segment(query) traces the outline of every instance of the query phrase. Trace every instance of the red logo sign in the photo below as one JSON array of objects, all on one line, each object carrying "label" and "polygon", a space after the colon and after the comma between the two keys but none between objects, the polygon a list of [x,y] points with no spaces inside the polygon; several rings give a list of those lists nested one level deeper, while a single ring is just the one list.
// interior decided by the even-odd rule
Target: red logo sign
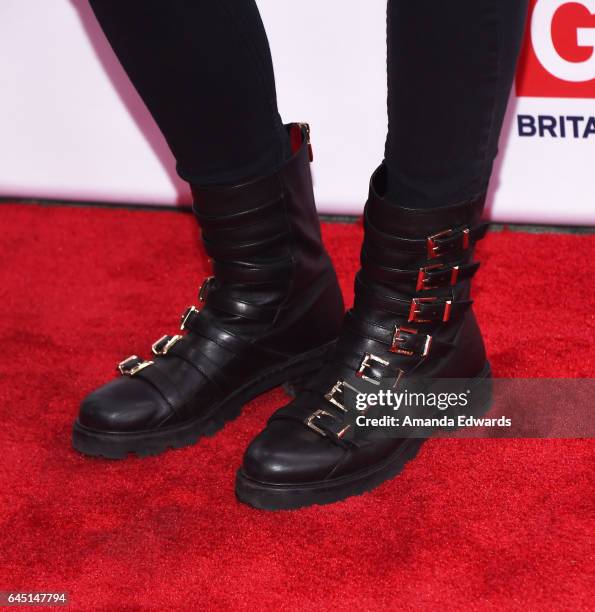
[{"label": "red logo sign", "polygon": [[530,7],[523,48],[521,52],[516,78],[516,92],[518,96],[537,97],[595,98],[595,0],[529,0]]}]

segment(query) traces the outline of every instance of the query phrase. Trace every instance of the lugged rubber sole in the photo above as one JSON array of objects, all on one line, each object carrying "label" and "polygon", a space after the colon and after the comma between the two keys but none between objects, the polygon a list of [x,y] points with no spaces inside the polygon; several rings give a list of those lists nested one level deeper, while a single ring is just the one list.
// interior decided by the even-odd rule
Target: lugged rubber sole
[{"label": "lugged rubber sole", "polygon": [[[287,510],[316,505],[324,505],[340,501],[352,496],[357,496],[372,490],[384,482],[397,476],[404,468],[408,462],[416,457],[420,448],[427,438],[407,438],[392,455],[382,461],[356,473],[334,479],[308,483],[292,484],[275,484],[256,481],[243,474],[241,469],[237,472],[236,487],[236,497],[242,502],[262,510]],[[490,409],[492,400],[491,386],[483,384],[482,390],[471,410],[466,409],[465,413],[470,416],[482,416]],[[473,388],[479,382],[491,378],[491,368],[487,362],[482,371],[477,377],[468,380],[464,385]],[[452,416],[458,416],[454,412]]]},{"label": "lugged rubber sole", "polygon": [[260,395],[290,381],[299,380],[317,371],[322,365],[328,350],[333,344],[332,342],[300,355],[267,370],[238,389],[210,409],[208,413],[182,424],[153,430],[134,432],[114,432],[93,430],[84,426],[76,421],[73,428],[72,444],[76,450],[86,455],[114,459],[124,459],[131,453],[141,457],[158,455],[169,449],[178,449],[196,444],[201,437],[213,435],[223,428],[225,424],[240,416],[243,406]]}]

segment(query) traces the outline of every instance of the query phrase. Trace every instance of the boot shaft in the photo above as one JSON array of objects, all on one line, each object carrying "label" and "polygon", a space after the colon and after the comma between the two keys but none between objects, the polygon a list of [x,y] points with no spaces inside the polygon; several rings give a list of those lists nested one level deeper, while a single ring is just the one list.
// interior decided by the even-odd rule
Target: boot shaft
[{"label": "boot shaft", "polygon": [[[241,333],[248,325],[251,332],[257,331],[262,340],[265,334],[270,347],[280,348],[288,330],[304,340],[304,346],[312,344],[314,336],[330,336],[322,327],[329,318],[333,322],[330,337],[338,333],[338,322],[343,312],[342,298],[332,264],[322,242],[319,219],[316,211],[310,170],[311,152],[308,126],[304,124],[289,124],[288,129],[294,153],[275,173],[233,186],[192,186],[194,201],[193,209],[202,231],[202,239],[213,266],[213,276],[203,287],[201,298],[206,317],[213,311],[219,320],[224,316],[226,325]],[[304,332],[297,333],[301,325]]]},{"label": "boot shaft", "polygon": [[305,124],[291,124],[287,126],[294,148],[294,155],[273,174],[234,186],[191,186],[194,200],[193,209],[201,228],[204,246],[213,263],[215,277],[220,280],[243,282],[265,280],[283,270],[285,279],[291,276],[297,287],[302,287],[325,271],[327,264],[327,256],[321,238],[320,225],[315,205],[309,162],[310,153],[309,130]]},{"label": "boot shaft", "polygon": [[[485,193],[470,200],[452,205],[429,209],[413,209],[388,201],[384,196],[385,169],[382,165],[372,176],[369,195],[364,212],[365,236],[361,252],[361,270],[356,284],[379,286],[395,298],[418,299],[423,304],[431,304],[431,299],[467,302],[470,298],[470,282],[480,264],[473,260],[475,245],[486,233],[489,224],[480,222],[485,200]],[[423,306],[427,310],[432,306]]]}]

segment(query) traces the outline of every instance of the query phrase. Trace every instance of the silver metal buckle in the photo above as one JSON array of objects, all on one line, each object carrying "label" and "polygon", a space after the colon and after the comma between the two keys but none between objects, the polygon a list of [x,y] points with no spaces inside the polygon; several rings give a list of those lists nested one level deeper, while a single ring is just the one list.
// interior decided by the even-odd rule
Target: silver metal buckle
[{"label": "silver metal buckle", "polygon": [[182,315],[180,328],[182,331],[187,330],[185,326],[190,317],[195,313],[199,313],[199,311],[196,307],[192,305],[192,306],[188,307],[184,314]]},{"label": "silver metal buckle", "polygon": [[461,232],[461,249],[466,251],[469,247],[470,239],[470,231],[468,227],[461,230],[448,229],[427,237],[427,255],[429,259],[438,258],[444,255],[440,250],[442,245],[436,243],[437,239],[449,237],[458,232]]},{"label": "silver metal buckle", "polygon": [[389,362],[374,355],[369,353],[365,353],[363,358],[357,371],[355,375],[360,378],[371,383],[376,385],[380,385],[380,380],[365,375],[364,373],[366,369],[372,365],[371,362],[375,362],[380,364],[384,366],[388,366],[391,364]]},{"label": "silver metal buckle", "polygon": [[140,371],[153,364],[155,362],[140,359],[137,355],[132,355],[121,362],[116,366],[122,375],[129,376],[133,376]]},{"label": "silver metal buckle", "polygon": [[349,410],[335,398],[333,395],[339,391],[343,391],[344,386],[345,387],[357,393],[361,393],[356,388],[342,380],[338,380],[328,393],[323,397],[328,401],[337,407],[344,412],[346,412]]},{"label": "silver metal buckle", "polygon": [[[401,332],[412,334],[419,334],[418,330],[401,326],[395,325],[395,330],[392,337],[390,350],[391,352],[408,356],[412,356],[416,353],[411,350],[402,348],[401,345],[405,340],[401,334]],[[421,356],[426,357],[429,353],[432,342],[432,335],[426,335],[426,338]]]},{"label": "silver metal buckle", "polygon": [[[325,437],[328,436],[326,432],[315,425],[313,421],[322,417],[323,416],[327,416],[332,418],[337,421],[340,420],[333,414],[321,409],[317,410],[304,421],[307,426],[319,434]],[[345,427],[336,434],[338,438],[342,438],[346,432],[350,429],[351,425],[347,424]]]},{"label": "silver metal buckle", "polygon": [[[438,319],[424,319],[420,318],[421,312],[421,305],[425,303],[430,303],[439,301],[437,297],[421,297],[417,298],[413,298],[411,304],[408,318],[408,322],[427,323],[436,321]],[[449,319],[452,306],[452,300],[448,300],[444,302],[444,310],[441,321],[446,323]]]},{"label": "silver metal buckle", "polygon": [[170,336],[168,335],[164,335],[152,345],[152,350],[153,354],[158,355],[166,355],[168,352],[183,336],[179,335]]},{"label": "silver metal buckle", "polygon": [[201,303],[205,301],[207,297],[210,288],[214,280],[215,276],[208,276],[203,282],[199,290],[198,298]]},{"label": "silver metal buckle", "polygon": [[433,270],[436,271],[441,269],[445,271],[450,269],[450,274],[449,285],[454,286],[457,282],[459,271],[459,266],[449,267],[442,264],[435,264],[430,266],[426,266],[419,269],[416,286],[416,291],[423,291],[441,287],[446,285],[431,285],[427,284],[432,280],[427,275],[428,272]]},{"label": "silver metal buckle", "polygon": [[312,414],[305,420],[305,424],[310,428],[320,434],[326,437],[326,433],[315,425],[313,423],[314,419],[318,419],[322,416],[328,416],[336,420],[338,420],[336,416],[326,411],[319,409]]}]

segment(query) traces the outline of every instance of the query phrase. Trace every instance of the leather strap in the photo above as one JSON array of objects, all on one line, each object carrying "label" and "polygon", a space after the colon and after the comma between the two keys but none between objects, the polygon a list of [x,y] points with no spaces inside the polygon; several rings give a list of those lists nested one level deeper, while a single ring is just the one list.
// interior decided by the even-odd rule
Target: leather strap
[{"label": "leather strap", "polygon": [[252,344],[238,336],[216,326],[212,321],[206,322],[198,310],[193,310],[185,317],[184,328],[212,341],[234,353],[239,354],[243,352],[248,348],[252,347]]},{"label": "leather strap", "polygon": [[189,364],[216,387],[219,392],[223,393],[228,383],[227,377],[223,374],[219,366],[215,364],[208,358],[200,347],[194,346],[187,342],[175,344],[166,355],[172,355],[181,359]]},{"label": "leather strap", "polygon": [[204,339],[225,350],[235,358],[225,366],[230,376],[246,374],[245,370],[253,363],[260,363],[263,367],[276,364],[281,358],[286,360],[287,356],[250,342],[234,334],[215,325],[212,320],[207,321],[200,315],[200,311],[194,310],[187,318],[185,328],[200,336]]},{"label": "leather strap", "polygon": [[[330,402],[322,399],[318,393],[306,392],[301,394],[296,400],[275,412],[269,419],[269,423],[278,420],[293,420],[321,435],[328,437],[333,443],[347,448],[361,445],[365,440],[353,435],[357,430],[354,426],[355,420],[362,413],[355,409],[354,401],[345,400],[347,411],[343,412]],[[313,410],[313,405],[318,408]]]},{"label": "leather strap", "polygon": [[272,322],[278,310],[278,306],[274,306],[256,305],[234,299],[220,292],[213,292],[208,294],[205,300],[205,304],[212,308],[228,314],[237,316],[264,323]]},{"label": "leather strap", "polygon": [[286,243],[288,238],[286,232],[282,232],[268,236],[265,239],[235,244],[214,242],[203,236],[203,243],[206,251],[209,256],[214,259],[239,259],[259,254],[273,246]]},{"label": "leather strap", "polygon": [[245,211],[258,209],[272,202],[280,202],[284,192],[284,185],[277,172],[267,177],[259,178],[236,186],[201,186],[191,183],[194,204],[193,211],[204,219],[211,217],[224,217],[239,214]]},{"label": "leather strap", "polygon": [[341,361],[343,365],[356,372],[356,377],[361,378],[363,382],[370,382],[368,379],[379,382],[387,380],[397,380],[403,372],[398,366],[393,365],[383,358],[381,359],[388,363],[383,363],[376,358],[372,353],[363,354],[360,352],[339,350],[335,357],[336,361]]},{"label": "leather strap", "polygon": [[273,213],[268,217],[258,220],[251,224],[238,224],[238,222],[231,221],[229,226],[213,228],[202,228],[202,234],[203,238],[210,242],[223,245],[228,244],[236,244],[256,242],[265,240],[271,236],[281,233],[287,234],[287,224],[281,210]]},{"label": "leather strap", "polygon": [[346,316],[344,324],[347,330],[356,336],[370,339],[389,347],[391,353],[415,357],[442,356],[452,349],[455,345],[437,339],[430,335],[409,327],[398,324],[391,330],[361,319],[350,311]]},{"label": "leather strap", "polygon": [[[352,442],[342,439],[346,432],[350,427],[348,420],[345,418],[345,414],[340,414],[328,401],[320,402],[320,398],[317,394],[315,401],[324,407],[313,411],[311,403],[313,398],[311,392],[306,393],[301,393],[300,398],[276,411],[270,418],[268,422],[283,420],[292,420],[308,427],[320,435],[321,433],[330,438],[333,442],[341,445],[352,444]],[[306,403],[304,400],[310,400]]]},{"label": "leather strap", "polygon": [[405,316],[409,322],[426,323],[446,321],[460,316],[472,305],[472,300],[465,300],[457,301],[436,296],[424,298],[420,297],[405,299],[381,295],[365,285],[358,274],[355,282],[361,286],[356,288],[355,307],[369,307],[376,308],[396,315]]},{"label": "leather strap", "polygon": [[182,397],[178,390],[177,386],[173,383],[166,373],[162,372],[159,368],[158,361],[155,361],[152,365],[139,371],[134,378],[140,378],[151,384],[163,397],[167,402],[171,408],[175,412],[177,408],[183,404]]},{"label": "leather strap", "polygon": [[245,210],[240,210],[234,213],[228,214],[206,214],[199,210],[193,205],[193,211],[198,220],[201,227],[204,231],[223,229],[223,230],[240,225],[256,223],[261,220],[265,220],[275,213],[275,208],[278,208],[281,201],[281,196],[277,193],[272,199],[253,208]]},{"label": "leather strap", "polygon": [[464,280],[472,278],[479,267],[479,262],[468,264],[435,264],[412,270],[404,270],[382,266],[376,262],[364,251],[362,255],[362,266],[367,276],[378,282],[391,284],[409,282],[416,287],[416,291],[423,291],[431,289],[452,286]]},{"label": "leather strap", "polygon": [[428,242],[431,237],[437,250],[432,257],[436,258],[451,255],[465,250],[465,244],[472,245],[484,237],[489,227],[489,223],[482,223],[473,228],[463,226],[447,230],[445,234],[440,232],[422,239],[416,239],[390,235],[380,231],[373,226],[365,212],[364,218],[366,241],[373,243],[376,248],[397,252],[405,252],[423,254],[428,254]]},{"label": "leather strap", "polygon": [[311,429],[322,431],[328,437],[332,439],[336,442],[344,443],[343,437],[352,426],[344,417],[337,417],[331,412],[320,410],[307,417],[306,423]]},{"label": "leather strap", "polygon": [[284,275],[288,275],[291,270],[292,265],[290,259],[286,258],[278,261],[271,265],[266,265],[258,266],[251,263],[213,261],[213,274],[219,281],[224,282],[254,284],[278,283],[280,278]]}]

